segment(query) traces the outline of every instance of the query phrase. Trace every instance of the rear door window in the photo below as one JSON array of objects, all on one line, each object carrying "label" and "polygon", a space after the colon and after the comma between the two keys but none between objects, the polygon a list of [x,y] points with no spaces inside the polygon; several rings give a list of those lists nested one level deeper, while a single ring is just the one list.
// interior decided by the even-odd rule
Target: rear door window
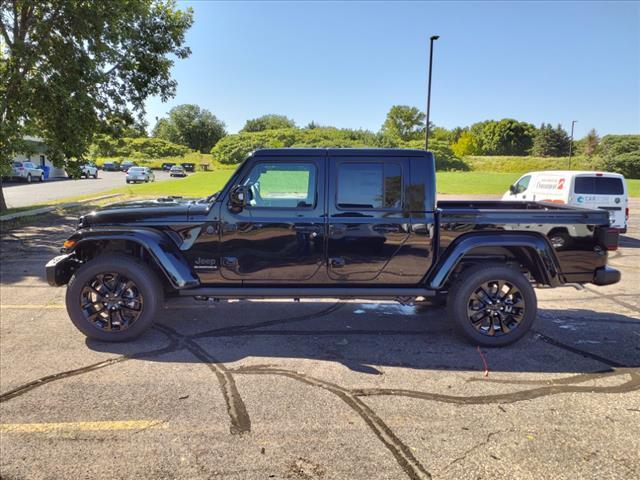
[{"label": "rear door window", "polygon": [[402,172],[400,164],[390,162],[370,163],[350,163],[346,162],[340,164],[338,170],[338,183],[336,205],[339,209],[357,210],[364,209],[400,209],[402,200]]},{"label": "rear door window", "polygon": [[600,177],[594,176],[584,177],[575,177],[575,185],[574,189],[576,194],[607,195],[620,195],[624,194],[624,188],[622,180],[620,178],[610,177]]}]

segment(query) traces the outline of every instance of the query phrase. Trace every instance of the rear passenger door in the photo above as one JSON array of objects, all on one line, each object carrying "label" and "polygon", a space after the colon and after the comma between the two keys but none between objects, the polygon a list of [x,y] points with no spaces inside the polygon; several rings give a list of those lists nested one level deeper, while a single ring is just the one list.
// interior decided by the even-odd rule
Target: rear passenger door
[{"label": "rear passenger door", "polygon": [[408,175],[408,160],[402,157],[387,158],[335,156],[329,158],[328,215],[327,252],[329,281],[339,283],[363,283],[383,280],[387,283],[402,283],[407,281],[400,272],[394,271],[392,260],[408,237],[410,230],[409,214],[403,211],[404,193],[404,180]]}]

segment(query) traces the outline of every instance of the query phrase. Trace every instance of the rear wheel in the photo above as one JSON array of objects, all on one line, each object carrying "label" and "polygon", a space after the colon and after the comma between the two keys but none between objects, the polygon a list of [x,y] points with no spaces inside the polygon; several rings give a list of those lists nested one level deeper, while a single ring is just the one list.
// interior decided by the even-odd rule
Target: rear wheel
[{"label": "rear wheel", "polygon": [[472,344],[488,347],[505,346],[515,342],[524,336],[531,327],[537,314],[537,301],[535,292],[528,279],[517,270],[498,264],[472,266],[460,274],[449,291],[448,312],[456,327]]},{"label": "rear wheel", "polygon": [[163,300],[163,291],[162,286],[154,272],[146,265],[135,258],[125,255],[112,255],[98,257],[88,262],[76,271],[69,283],[66,295],[66,307],[72,322],[87,337],[102,341],[116,342],[134,339],[151,327],[162,306]]}]

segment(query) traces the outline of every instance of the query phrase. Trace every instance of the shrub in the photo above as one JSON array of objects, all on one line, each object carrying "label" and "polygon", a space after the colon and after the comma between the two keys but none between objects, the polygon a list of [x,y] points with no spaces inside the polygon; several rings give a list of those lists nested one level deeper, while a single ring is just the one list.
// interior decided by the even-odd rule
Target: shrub
[{"label": "shrub", "polygon": [[602,160],[602,164],[603,170],[611,171],[619,173],[630,179],[640,179],[640,150],[637,151],[625,153],[612,157],[607,157]]},{"label": "shrub", "polygon": [[97,135],[90,150],[92,156],[97,157],[128,157],[141,159],[148,158],[154,158],[172,156],[183,156],[191,151],[188,147],[176,144],[160,138],[150,138],[146,137],[132,138],[127,137],[115,139],[106,135]]}]

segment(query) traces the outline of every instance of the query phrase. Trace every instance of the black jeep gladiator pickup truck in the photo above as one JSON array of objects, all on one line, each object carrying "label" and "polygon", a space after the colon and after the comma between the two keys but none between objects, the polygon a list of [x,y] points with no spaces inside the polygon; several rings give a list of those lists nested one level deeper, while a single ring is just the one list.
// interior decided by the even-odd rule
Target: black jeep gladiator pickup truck
[{"label": "black jeep gladiator pickup truck", "polygon": [[[84,335],[104,341],[121,341],[140,336],[161,313],[165,294],[203,298],[364,298],[446,302],[451,321],[472,343],[487,346],[505,346],[523,337],[536,317],[537,303],[533,285],[554,287],[569,283],[605,285],[620,281],[620,272],[607,266],[607,251],[617,249],[618,231],[609,227],[609,212],[530,202],[474,201],[437,201],[434,156],[426,151],[379,149],[273,149],[256,151],[241,164],[221,192],[202,199],[164,198],[115,204],[80,217],[77,230],[64,244],[61,253],[45,266],[50,285],[68,285],[65,302],[71,320]],[[571,233],[569,240],[554,248],[548,238],[558,230]]]}]

